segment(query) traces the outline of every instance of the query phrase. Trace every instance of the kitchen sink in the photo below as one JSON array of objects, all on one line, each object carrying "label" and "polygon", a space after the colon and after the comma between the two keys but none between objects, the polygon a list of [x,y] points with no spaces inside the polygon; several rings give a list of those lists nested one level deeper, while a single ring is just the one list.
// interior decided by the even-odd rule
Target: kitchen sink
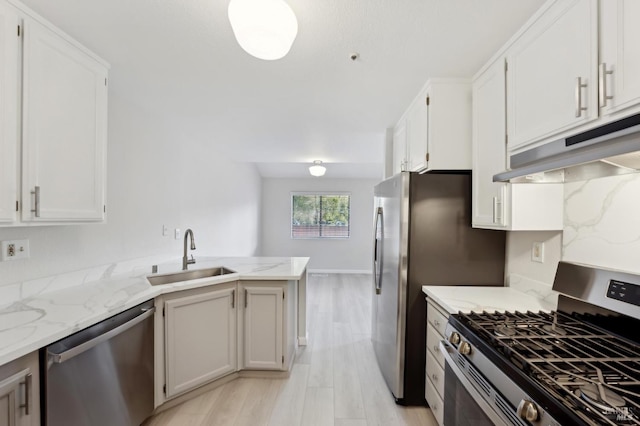
[{"label": "kitchen sink", "polygon": [[237,272],[225,267],[216,267],[212,268],[195,270],[190,270],[173,273],[150,276],[146,276],[151,285],[159,285],[204,278],[221,276]]}]

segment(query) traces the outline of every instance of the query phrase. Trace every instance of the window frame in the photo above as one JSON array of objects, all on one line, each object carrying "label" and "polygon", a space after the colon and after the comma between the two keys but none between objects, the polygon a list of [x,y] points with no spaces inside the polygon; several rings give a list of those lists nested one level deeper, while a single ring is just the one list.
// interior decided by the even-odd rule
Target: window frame
[{"label": "window frame", "polygon": [[[348,240],[351,236],[351,209],[352,193],[343,191],[295,191],[290,193],[289,226],[290,224],[290,239],[295,240],[323,240],[327,241],[332,240]],[[324,235],[313,236],[295,237],[293,233],[294,196],[345,196],[349,197],[348,211],[349,217],[347,225],[347,236],[322,236]],[[319,224],[320,227],[327,226]]]}]

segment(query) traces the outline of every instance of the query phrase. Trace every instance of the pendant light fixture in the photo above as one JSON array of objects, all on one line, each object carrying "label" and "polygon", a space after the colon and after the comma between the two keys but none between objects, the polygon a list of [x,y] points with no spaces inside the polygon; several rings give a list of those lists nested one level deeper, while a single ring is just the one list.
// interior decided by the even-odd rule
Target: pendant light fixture
[{"label": "pendant light fixture", "polygon": [[313,161],[314,165],[309,167],[309,171],[311,175],[319,177],[324,175],[326,171],[326,167],[323,166],[321,160],[317,160]]},{"label": "pendant light fixture", "polygon": [[296,16],[288,4],[283,0],[231,0],[228,7],[228,17],[236,39],[240,46],[249,54],[262,60],[276,60],[285,56],[289,51],[297,35],[298,27]]}]

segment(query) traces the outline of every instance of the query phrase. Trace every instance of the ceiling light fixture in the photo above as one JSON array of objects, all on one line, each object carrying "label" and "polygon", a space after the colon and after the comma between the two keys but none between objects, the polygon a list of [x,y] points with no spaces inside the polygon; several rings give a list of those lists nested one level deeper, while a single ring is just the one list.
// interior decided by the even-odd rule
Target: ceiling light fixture
[{"label": "ceiling light fixture", "polygon": [[289,51],[297,35],[298,27],[296,16],[288,4],[282,0],[231,0],[228,7],[228,17],[236,39],[240,46],[249,54],[262,60],[276,60],[285,56]]},{"label": "ceiling light fixture", "polygon": [[314,165],[309,167],[309,171],[311,175],[319,177],[324,175],[326,171],[326,167],[323,166],[321,160],[317,160],[313,161]]}]

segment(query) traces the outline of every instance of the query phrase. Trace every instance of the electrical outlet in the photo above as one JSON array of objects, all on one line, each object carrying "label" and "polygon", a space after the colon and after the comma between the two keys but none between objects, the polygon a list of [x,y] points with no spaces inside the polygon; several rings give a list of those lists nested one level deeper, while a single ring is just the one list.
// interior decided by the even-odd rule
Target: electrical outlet
[{"label": "electrical outlet", "polygon": [[163,224],[162,231],[162,236],[168,236],[169,234],[169,230],[168,226],[164,225]]},{"label": "electrical outlet", "polygon": [[542,242],[533,242],[532,246],[531,259],[534,262],[544,263],[544,243]]},{"label": "electrical outlet", "polygon": [[22,259],[29,259],[29,242],[26,238],[22,240],[12,240],[2,241],[1,246],[1,257],[2,261],[8,261]]},{"label": "electrical outlet", "polygon": [[176,240],[180,239],[181,234],[181,230],[179,228],[175,228],[177,229],[174,229],[174,237]]}]

